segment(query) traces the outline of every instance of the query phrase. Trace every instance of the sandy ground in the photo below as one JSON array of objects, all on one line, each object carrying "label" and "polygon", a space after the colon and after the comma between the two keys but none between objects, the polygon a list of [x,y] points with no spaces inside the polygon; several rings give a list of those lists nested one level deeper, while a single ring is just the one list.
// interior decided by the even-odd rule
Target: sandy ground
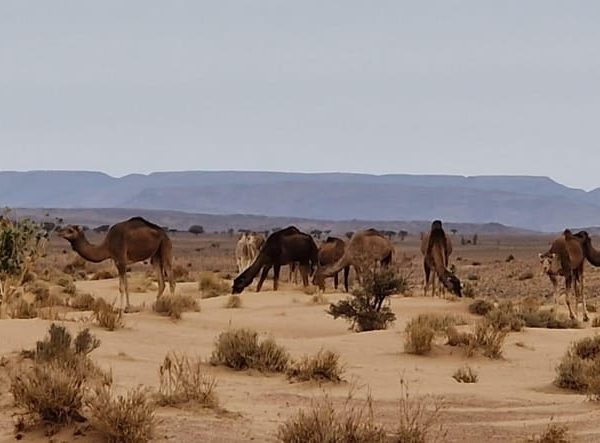
[{"label": "sandy ground", "polygon": [[[334,320],[325,313],[326,306],[312,304],[310,296],[291,288],[272,293],[269,289],[259,294],[249,292],[242,294],[242,309],[224,309],[225,297],[200,300],[201,312],[184,314],[183,319],[176,322],[152,313],[149,308],[155,296],[150,293],[132,295],[132,303],[146,306],[141,312],[126,315],[126,328],[109,333],[84,321],[63,323],[74,332],[88,325],[103,343],[91,356],[103,367],[112,369],[117,391],[141,385],[157,388],[158,368],[167,352],[173,350],[209,358],[217,335],[228,328],[247,327],[273,337],[295,357],[316,352],[322,348],[337,351],[346,365],[346,382],[338,385],[309,383],[290,383],[282,376],[207,367],[218,379],[218,394],[223,411],[160,408],[157,413],[158,423],[156,441],[190,442],[195,441],[224,442],[257,441],[274,441],[278,425],[289,416],[326,392],[336,401],[342,402],[352,388],[356,397],[364,397],[369,390],[374,399],[377,420],[392,427],[395,421],[401,378],[408,380],[412,396],[434,395],[443,397],[446,406],[440,419],[448,432],[445,441],[466,442],[495,441],[523,441],[544,429],[551,418],[558,423],[566,423],[578,441],[600,441],[600,407],[582,396],[557,389],[552,385],[557,365],[571,341],[594,333],[594,329],[568,330],[526,329],[508,336],[504,349],[504,360],[492,360],[482,357],[466,359],[461,350],[438,344],[429,356],[415,356],[403,352],[403,329],[409,319],[423,312],[449,312],[461,314],[473,321],[477,319],[466,312],[469,300],[455,301],[418,297],[393,297],[392,306],[398,318],[393,327],[384,331],[353,334],[343,320]],[[38,319],[32,320],[0,320],[0,355],[9,355],[24,348],[30,348],[45,334],[50,322]],[[11,399],[3,373],[0,401],[0,441],[14,441]],[[78,281],[78,289],[112,300],[118,293],[117,280]],[[480,374],[477,384],[459,384],[450,376],[466,362]],[[71,428],[53,437],[53,441],[98,441],[93,434],[74,436]],[[178,292],[199,296],[196,283],[178,284]],[[41,432],[25,434],[24,441],[49,441]],[[344,295],[328,293],[330,302]]]}]

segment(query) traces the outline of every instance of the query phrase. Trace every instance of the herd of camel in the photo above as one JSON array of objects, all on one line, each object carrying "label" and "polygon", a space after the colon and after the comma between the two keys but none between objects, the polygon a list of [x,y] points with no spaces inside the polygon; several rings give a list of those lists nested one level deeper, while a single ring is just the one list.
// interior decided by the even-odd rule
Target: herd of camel
[{"label": "herd of camel", "polygon": [[[368,229],[354,233],[348,242],[336,237],[329,237],[318,246],[311,236],[291,226],[272,233],[265,239],[257,233],[243,233],[236,247],[236,257],[239,273],[233,282],[232,294],[240,294],[260,274],[256,290],[260,291],[271,267],[274,275],[273,288],[277,291],[281,267],[286,265],[299,269],[304,287],[309,286],[309,276],[313,276],[313,283],[324,291],[326,278],[333,277],[336,289],[338,285],[338,275],[342,270],[344,274],[344,288],[348,292],[348,278],[350,267],[354,268],[359,279],[368,268],[376,263],[388,267],[392,262],[394,248],[392,242],[375,229]],[[58,230],[58,234],[70,243],[73,250],[86,260],[95,263],[110,259],[115,263],[119,276],[120,305],[126,298],[126,310],[130,307],[127,279],[127,266],[132,263],[149,260],[156,270],[158,281],[158,297],[162,296],[165,288],[165,281],[169,281],[170,291],[174,296],[175,282],[172,266],[172,243],[164,229],[140,217],[135,217],[112,226],[102,242],[96,245],[89,243],[82,228],[76,225],[70,225]],[[542,270],[551,280],[554,290],[554,301],[558,303],[558,275],[565,278],[566,302],[571,318],[576,318],[578,313],[578,299],[582,302],[584,322],[589,319],[583,289],[583,273],[585,260],[594,266],[600,266],[600,251],[593,248],[588,232],[582,231],[574,234],[566,229],[552,244],[548,251],[539,255]],[[424,296],[428,293],[430,286],[433,297],[444,289],[457,296],[462,296],[462,286],[460,280],[449,268],[449,259],[452,252],[452,242],[445,232],[441,221],[437,220],[432,223],[430,231],[422,236],[421,251],[423,255],[424,281]],[[570,295],[575,296],[575,314],[571,308]]]}]

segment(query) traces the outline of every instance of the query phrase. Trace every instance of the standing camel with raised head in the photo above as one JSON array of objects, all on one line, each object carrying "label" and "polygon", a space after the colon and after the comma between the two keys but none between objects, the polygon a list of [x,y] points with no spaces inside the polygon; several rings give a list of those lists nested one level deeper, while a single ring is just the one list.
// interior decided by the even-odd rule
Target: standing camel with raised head
[{"label": "standing camel with raised head", "polygon": [[130,304],[127,277],[127,265],[149,259],[156,270],[158,279],[158,293],[157,298],[163,294],[165,287],[165,278],[169,283],[171,295],[175,292],[175,281],[172,269],[172,244],[164,229],[140,217],[135,217],[113,225],[101,243],[97,245],[89,243],[82,228],[77,225],[70,225],[57,231],[59,235],[70,243],[73,250],[86,260],[96,263],[109,259],[114,260],[119,276],[120,305],[123,309],[123,296],[126,296],[126,309],[130,309]]}]

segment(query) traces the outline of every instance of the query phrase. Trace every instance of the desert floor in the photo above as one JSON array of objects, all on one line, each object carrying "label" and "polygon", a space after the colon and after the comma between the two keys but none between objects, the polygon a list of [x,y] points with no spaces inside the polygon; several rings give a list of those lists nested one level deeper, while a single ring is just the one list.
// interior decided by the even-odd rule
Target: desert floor
[{"label": "desert floor", "polygon": [[[407,322],[417,314],[435,312],[461,314],[472,324],[479,318],[468,313],[469,298],[456,301],[421,296],[417,241],[399,246],[415,285],[411,296],[394,295],[390,302],[398,320],[386,331],[353,333],[342,319],[335,320],[325,312],[326,305],[313,303],[311,296],[287,282],[279,292],[273,292],[268,280],[262,293],[243,292],[241,309],[224,309],[225,296],[199,300],[201,312],[184,314],[182,320],[176,321],[152,313],[153,291],[132,294],[132,304],[142,307],[141,312],[126,314],[126,327],[111,333],[88,321],[89,312],[69,312],[62,321],[73,333],[87,326],[103,343],[91,356],[101,367],[113,370],[115,388],[119,391],[140,385],[157,388],[158,369],[167,351],[179,351],[209,359],[217,334],[230,328],[251,328],[266,336],[272,336],[295,357],[325,349],[338,352],[346,367],[345,382],[340,384],[291,383],[282,375],[266,375],[252,371],[238,372],[206,364],[206,370],[216,376],[221,410],[158,408],[156,441],[191,442],[275,441],[278,425],[298,410],[327,395],[340,406],[351,391],[358,400],[370,393],[374,401],[376,419],[393,430],[401,391],[401,379],[407,380],[412,398],[434,396],[443,399],[444,407],[439,423],[447,432],[444,441],[466,442],[495,441],[524,441],[545,428],[550,421],[567,424],[571,434],[578,441],[600,441],[600,406],[579,395],[554,387],[555,368],[571,342],[596,333],[588,324],[583,329],[555,330],[525,328],[522,332],[509,333],[501,360],[492,360],[481,356],[466,358],[462,350],[444,345],[444,340],[438,340],[431,355],[417,356],[405,353],[403,331]],[[473,285],[476,294],[496,300],[506,297],[538,296],[545,301],[550,291],[550,282],[538,275],[536,253],[547,249],[548,238],[484,240],[481,246],[458,247],[454,255],[458,275]],[[46,333],[50,320],[0,319],[0,354],[8,358],[23,349],[32,348]],[[0,370],[0,441],[14,441],[12,397],[9,393],[6,370]],[[104,280],[81,279],[76,282],[78,290],[111,301],[118,296],[118,280],[112,278]],[[451,375],[466,362],[479,373],[479,383],[458,384]],[[99,441],[92,431],[75,436],[69,427],[52,437],[52,441]],[[177,292],[200,298],[197,281],[178,283]],[[588,266],[588,295],[594,295],[600,275]],[[41,430],[26,433],[22,441],[50,441]],[[332,302],[346,295],[329,288],[326,297]],[[62,255],[54,244],[54,255],[73,257],[71,252]],[[533,277],[521,278],[522,272],[534,272]],[[510,252],[516,259],[508,263],[504,260]],[[229,244],[218,249],[232,250]]]}]

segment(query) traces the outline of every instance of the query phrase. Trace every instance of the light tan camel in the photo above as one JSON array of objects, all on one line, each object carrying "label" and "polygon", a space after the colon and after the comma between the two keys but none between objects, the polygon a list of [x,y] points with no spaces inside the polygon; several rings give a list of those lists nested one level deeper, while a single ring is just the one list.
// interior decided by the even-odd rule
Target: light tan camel
[{"label": "light tan camel", "polygon": [[[564,277],[565,281],[565,296],[569,314],[572,319],[576,318],[578,313],[578,299],[581,299],[583,310],[583,320],[588,322],[588,316],[583,282],[584,264],[586,257],[584,247],[586,240],[581,232],[574,236],[571,231],[567,229],[558,238],[554,240],[549,250],[545,253],[539,255],[542,269],[549,277],[553,285],[554,291],[555,308],[558,308],[558,289],[557,276],[560,275]],[[571,292],[573,292],[575,299],[575,315],[571,309],[570,298]]]},{"label": "light tan camel", "polygon": [[391,264],[394,249],[390,240],[382,235],[377,230],[369,229],[370,230],[359,231],[354,234],[349,241],[341,258],[332,264],[318,267],[313,278],[313,283],[320,288],[324,287],[324,279],[335,275],[345,268],[353,266],[359,278],[372,266],[376,263],[386,266]]},{"label": "light tan camel", "polygon": [[[318,265],[322,267],[332,264],[336,262],[343,257],[346,246],[345,242],[341,239],[336,237],[328,237],[319,247],[319,261]],[[349,278],[350,266],[346,266],[343,270],[344,284],[345,291],[348,292],[349,288]],[[334,276],[334,288],[337,290],[339,282],[338,272]],[[323,285],[319,288],[321,291],[325,291],[324,279],[322,279]],[[317,284],[316,283],[313,278],[313,284]]]},{"label": "light tan camel", "polygon": [[161,296],[165,288],[165,278],[169,281],[170,291],[173,296],[175,289],[175,281],[172,269],[172,243],[164,230],[140,217],[136,217],[116,224],[111,227],[100,245],[89,244],[81,227],[70,225],[58,231],[59,235],[70,243],[73,250],[86,260],[97,263],[111,258],[117,267],[119,276],[120,305],[123,309],[123,295],[126,295],[126,309],[130,308],[130,303],[126,272],[128,264],[150,259],[157,272],[158,282],[158,293],[157,298]]},{"label": "light tan camel", "polygon": [[236,261],[238,269],[238,274],[243,272],[252,262],[250,258],[249,247],[248,234],[245,232],[243,232],[236,245],[235,252]]},{"label": "light tan camel", "polygon": [[424,257],[424,272],[425,276],[424,287],[424,296],[426,296],[431,282],[432,289],[432,296],[436,296],[436,280],[439,280],[443,288],[447,289],[452,293],[460,297],[462,296],[462,289],[460,281],[448,268],[449,258],[452,252],[452,245],[451,241],[445,234],[441,221],[435,220],[432,224],[430,232],[422,236],[421,243],[421,251]]}]

